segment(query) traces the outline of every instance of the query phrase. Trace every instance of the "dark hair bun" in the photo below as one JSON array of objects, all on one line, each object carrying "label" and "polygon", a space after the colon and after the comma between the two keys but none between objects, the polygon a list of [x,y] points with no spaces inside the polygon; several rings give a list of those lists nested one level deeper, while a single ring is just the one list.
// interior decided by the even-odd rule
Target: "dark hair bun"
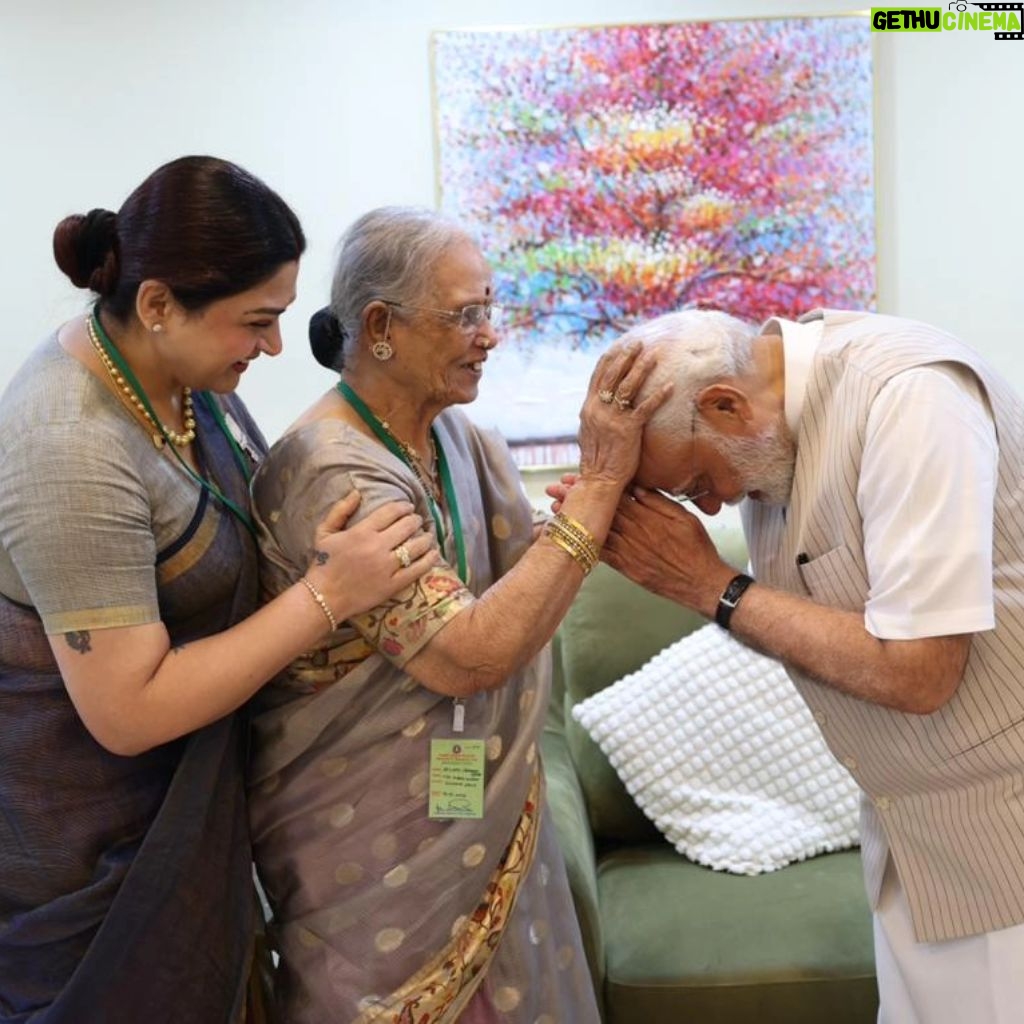
[{"label": "dark hair bun", "polygon": [[88,288],[101,295],[108,295],[116,288],[119,271],[117,227],[117,217],[112,211],[97,208],[84,215],[74,215],[64,218],[55,229],[53,240],[54,257],[58,265],[77,288]]},{"label": "dark hair bun", "polygon": [[310,318],[308,331],[311,349],[316,360],[322,365],[330,369],[341,371],[343,364],[343,347],[345,332],[336,316],[329,306],[319,310]]}]

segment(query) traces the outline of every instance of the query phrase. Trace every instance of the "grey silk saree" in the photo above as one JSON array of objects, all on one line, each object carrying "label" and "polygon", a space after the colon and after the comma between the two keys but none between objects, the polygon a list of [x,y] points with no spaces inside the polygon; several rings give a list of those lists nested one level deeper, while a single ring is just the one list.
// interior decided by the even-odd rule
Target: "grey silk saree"
[{"label": "grey silk saree", "polygon": [[[151,1024],[224,1024],[241,1020],[254,935],[255,907],[243,782],[243,726],[233,715],[179,740],[129,758],[108,753],[87,731],[70,700],[46,635],[164,619],[173,644],[184,644],[230,627],[255,609],[258,597],[256,545],[246,528],[162,454],[97,381],[50,340],[25,367],[6,396],[0,420],[0,535],[4,556],[0,580],[0,1022],[8,1024],[99,1024],[124,1021]],[[204,404],[197,401],[198,450],[205,469],[240,508],[247,504],[247,482],[224,435]],[[262,442],[239,400],[227,396],[222,406],[258,449]]]}]

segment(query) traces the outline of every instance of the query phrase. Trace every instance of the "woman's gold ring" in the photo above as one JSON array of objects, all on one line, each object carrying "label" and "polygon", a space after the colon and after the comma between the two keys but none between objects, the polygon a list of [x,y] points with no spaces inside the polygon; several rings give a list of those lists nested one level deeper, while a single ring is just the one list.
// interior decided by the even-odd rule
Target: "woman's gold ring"
[{"label": "woman's gold ring", "polygon": [[601,402],[605,404],[611,404],[615,397],[613,391],[609,389],[602,389],[598,391],[598,397]]},{"label": "woman's gold ring", "polygon": [[393,552],[398,560],[400,567],[404,569],[409,567],[412,563],[412,559],[409,551],[405,544],[400,544]]}]

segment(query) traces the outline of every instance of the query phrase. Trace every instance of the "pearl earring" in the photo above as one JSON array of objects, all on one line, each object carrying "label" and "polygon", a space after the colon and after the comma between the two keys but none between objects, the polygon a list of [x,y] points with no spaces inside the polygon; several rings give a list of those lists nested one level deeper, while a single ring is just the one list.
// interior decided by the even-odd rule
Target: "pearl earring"
[{"label": "pearl earring", "polygon": [[159,333],[163,332],[164,328],[161,323],[154,323],[151,328],[151,332],[155,333]]}]

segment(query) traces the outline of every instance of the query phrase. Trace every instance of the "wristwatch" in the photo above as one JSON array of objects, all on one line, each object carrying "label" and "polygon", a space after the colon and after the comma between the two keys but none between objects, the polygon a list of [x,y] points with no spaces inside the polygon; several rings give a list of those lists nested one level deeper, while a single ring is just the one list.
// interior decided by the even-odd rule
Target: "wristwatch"
[{"label": "wristwatch", "polygon": [[722,628],[728,630],[731,617],[735,609],[749,586],[756,581],[747,574],[738,574],[730,580],[720,597],[715,612],[715,621]]}]

